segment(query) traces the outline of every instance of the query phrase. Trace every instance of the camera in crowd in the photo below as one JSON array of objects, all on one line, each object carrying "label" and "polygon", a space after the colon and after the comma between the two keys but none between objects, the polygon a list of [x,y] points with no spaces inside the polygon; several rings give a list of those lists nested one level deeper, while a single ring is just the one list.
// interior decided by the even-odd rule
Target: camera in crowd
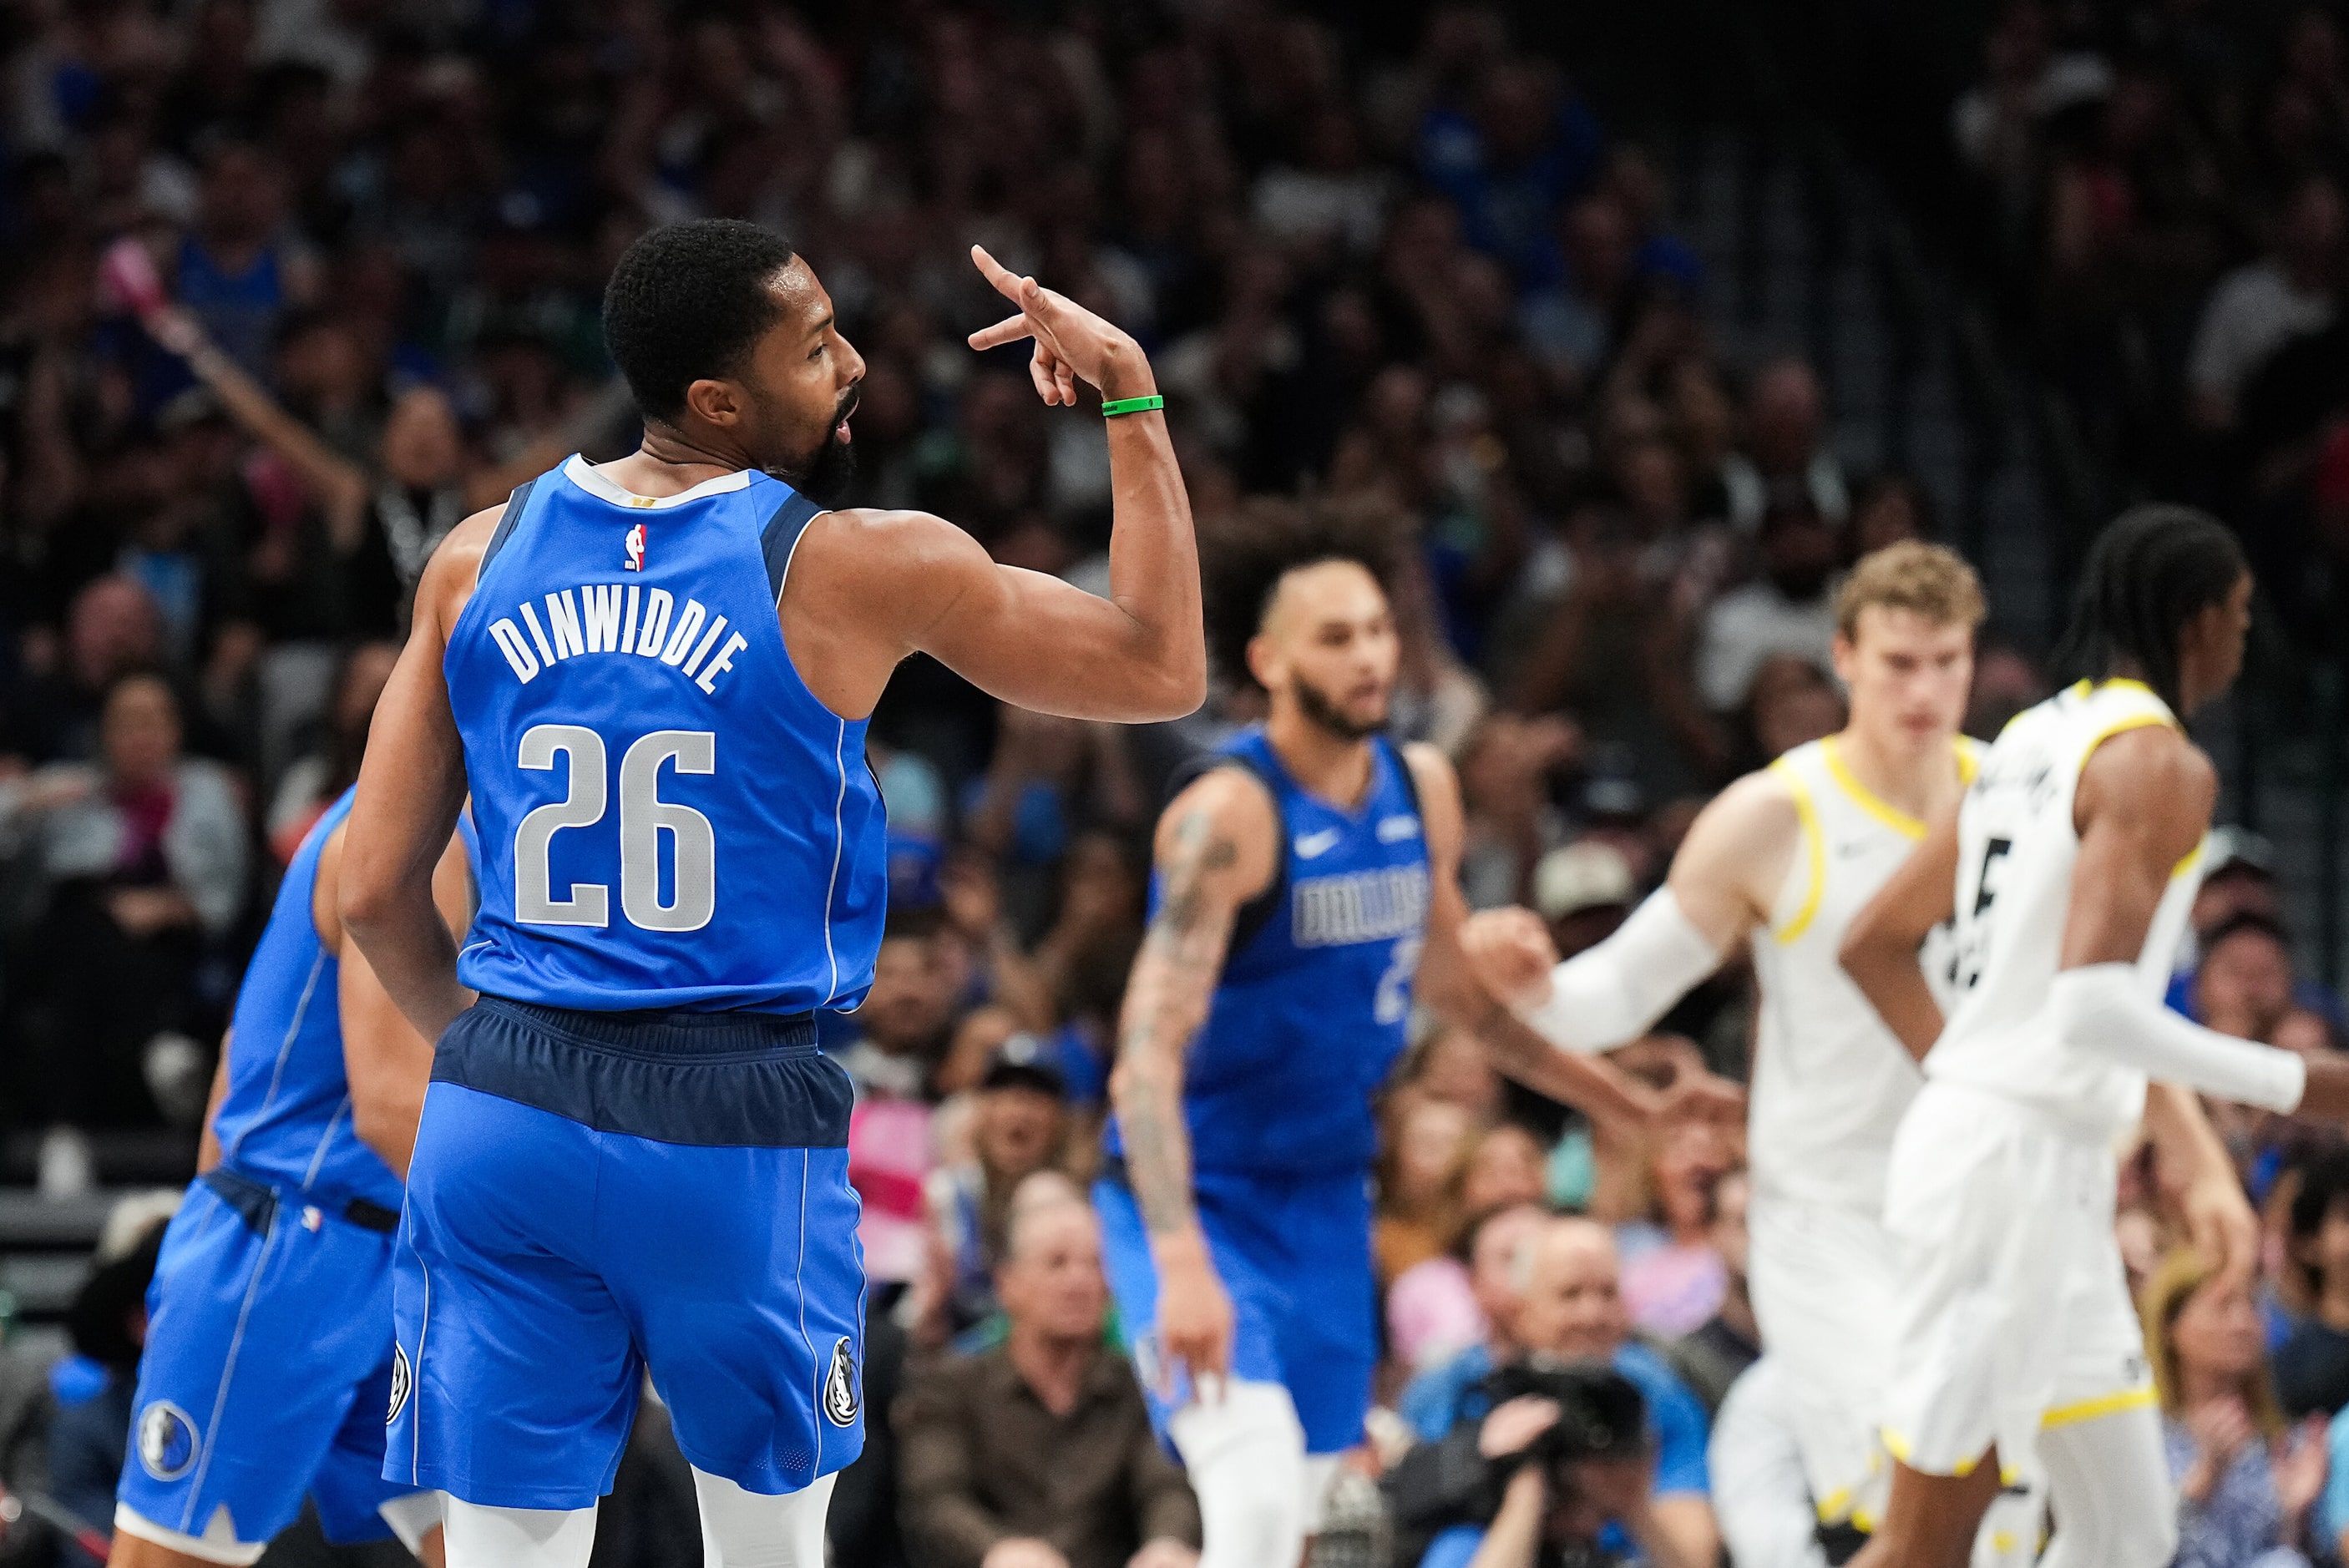
[{"label": "camera in crowd", "polygon": [[[1391,1470],[1385,1483],[1395,1530],[1395,1562],[1414,1562],[1437,1535],[1455,1526],[1487,1526],[1498,1512],[1510,1480],[1529,1463],[1544,1467],[1553,1500],[1577,1495],[1576,1468],[1585,1463],[1640,1459],[1651,1449],[1643,1396],[1636,1386],[1604,1361],[1535,1357],[1497,1368],[1468,1391],[1461,1403],[1461,1417],[1445,1439],[1419,1445]],[[1482,1439],[1489,1416],[1512,1401],[1531,1398],[1554,1405],[1557,1418],[1510,1451],[1487,1455]],[[1545,1541],[1545,1562],[1601,1561],[1595,1541]]]},{"label": "camera in crowd", "polygon": [[1481,1385],[1488,1410],[1522,1397],[1545,1398],[1558,1407],[1559,1417],[1516,1454],[1503,1456],[1491,1461],[1500,1484],[1524,1462],[1540,1462],[1553,1469],[1584,1460],[1630,1459],[1643,1452],[1647,1444],[1644,1400],[1637,1387],[1604,1361],[1536,1357],[1496,1368]]}]

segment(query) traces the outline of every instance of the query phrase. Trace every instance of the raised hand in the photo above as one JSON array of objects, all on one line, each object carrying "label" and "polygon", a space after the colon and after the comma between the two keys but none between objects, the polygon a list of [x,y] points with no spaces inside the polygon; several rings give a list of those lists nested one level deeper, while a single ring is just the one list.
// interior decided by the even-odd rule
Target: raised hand
[{"label": "raised hand", "polygon": [[1538,1006],[1550,995],[1550,973],[1559,958],[1547,929],[1534,912],[1515,906],[1475,913],[1460,925],[1458,944],[1478,980],[1495,998],[1510,1006]]},{"label": "raised hand", "polygon": [[1030,337],[1036,344],[1030,366],[1031,381],[1046,405],[1074,406],[1076,380],[1084,380],[1108,399],[1149,395],[1156,389],[1147,360],[1131,335],[1066,297],[1002,266],[982,246],[972,245],[972,260],[990,284],[1021,313],[968,335],[969,346],[983,351]]}]

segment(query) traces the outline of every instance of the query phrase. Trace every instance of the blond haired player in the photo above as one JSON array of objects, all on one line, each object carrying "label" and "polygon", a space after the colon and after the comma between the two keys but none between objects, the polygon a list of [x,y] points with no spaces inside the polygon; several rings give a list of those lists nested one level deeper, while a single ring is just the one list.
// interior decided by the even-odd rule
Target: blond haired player
[{"label": "blond haired player", "polygon": [[[1515,908],[1474,916],[1461,939],[1486,985],[1555,1044],[1583,1052],[1609,1050],[1640,1037],[1687,991],[1713,973],[1739,942],[1750,942],[1761,1004],[1750,1109],[1751,1289],[1770,1356],[1793,1370],[1802,1457],[1826,1540],[1872,1529],[1889,1474],[1876,1440],[1878,1399],[1889,1378],[1893,1283],[1881,1223],[1886,1167],[1895,1129],[1922,1080],[1915,1064],[1837,962],[1847,924],[1924,838],[1926,820],[1952,807],[1973,775],[1979,747],[1957,732],[1970,693],[1973,638],[1985,609],[1975,573],[1948,549],[1910,541],[1868,555],[1838,593],[1835,668],[1849,693],[1849,721],[1840,733],[1799,748],[1725,789],[1695,820],[1661,888],[1608,941],[1560,965],[1537,918]],[[2037,1534],[2021,1501],[1985,1532],[1985,1550],[2029,1553]],[[1947,974],[1939,936],[1928,942],[1928,971]]]},{"label": "blond haired player", "polygon": [[[2080,680],[2010,722],[1984,759],[1980,778],[1852,925],[1843,962],[1882,1016],[1926,1066],[1928,1082],[1900,1126],[1887,1179],[1886,1225],[1899,1259],[1893,1378],[1883,1401],[1885,1441],[1899,1460],[1870,1564],[1960,1563],[2001,1470],[2033,1454],[2044,1467],[2057,1530],[2044,1561],[2062,1567],[2159,1568],[2176,1552],[2176,1518],[2154,1396],[2114,1233],[2115,1143],[2140,1120],[2168,1171],[2188,1179],[2187,1214],[2199,1241],[2229,1273],[2248,1273],[2258,1245],[2247,1203],[2192,1090],[2277,1110],[2340,1116],[2349,1070],[2207,1030],[2167,1010],[2159,1000],[2195,892],[2218,778],[2184,732],[2178,717],[2223,693],[2240,668],[2253,584],[2234,536],[2209,516],[2178,506],[2144,506],[2121,516],[2091,548],[2058,665]],[[1958,954],[1954,1010],[1920,942],[1953,918]]]}]

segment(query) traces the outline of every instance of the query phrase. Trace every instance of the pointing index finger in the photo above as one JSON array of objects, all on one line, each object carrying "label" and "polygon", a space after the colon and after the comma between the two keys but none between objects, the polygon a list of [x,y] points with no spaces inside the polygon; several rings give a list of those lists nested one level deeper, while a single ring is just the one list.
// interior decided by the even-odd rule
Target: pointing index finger
[{"label": "pointing index finger", "polygon": [[975,264],[992,287],[1008,299],[1024,306],[1027,303],[1024,293],[1033,284],[1011,273],[994,259],[983,246],[974,243],[971,247],[971,254]]}]

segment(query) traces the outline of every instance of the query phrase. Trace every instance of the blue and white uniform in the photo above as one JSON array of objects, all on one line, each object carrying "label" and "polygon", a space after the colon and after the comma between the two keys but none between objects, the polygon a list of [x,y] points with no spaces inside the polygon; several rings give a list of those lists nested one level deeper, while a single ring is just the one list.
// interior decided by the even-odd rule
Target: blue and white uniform
[{"label": "blue and white uniform", "polygon": [[[1308,1454],[1334,1453],[1361,1440],[1377,1355],[1370,1175],[1378,1143],[1372,1100],[1402,1051],[1431,895],[1429,861],[1415,793],[1402,757],[1383,739],[1374,740],[1371,787],[1351,811],[1307,792],[1290,777],[1260,729],[1249,728],[1226,745],[1226,763],[1255,774],[1273,797],[1284,849],[1274,887],[1241,912],[1208,1017],[1186,1056],[1185,1102],[1198,1215],[1215,1265],[1235,1305],[1232,1376],[1287,1387],[1299,1412]],[[1104,1263],[1160,1432],[1188,1394],[1163,1399],[1153,1343],[1157,1282],[1143,1220],[1123,1171],[1121,1134],[1110,1127],[1110,1170],[1093,1191],[1104,1227]]]},{"label": "blue and white uniform", "polygon": [[167,1231],[148,1301],[149,1328],[138,1379],[129,1449],[118,1491],[118,1527],[221,1562],[251,1562],[312,1496],[329,1540],[358,1542],[392,1534],[380,1506],[416,1489],[382,1480],[382,1415],[398,1390],[389,1326],[393,1235],[402,1195],[400,1180],[354,1132],[338,1004],[339,963],[317,934],[312,905],[322,848],[351,810],[347,790],[308,832],[288,870],[241,989],[233,1016],[225,1091],[213,1122],[223,1161],[194,1182]]},{"label": "blue and white uniform", "polygon": [[818,508],[764,473],[736,472],[660,500],[629,495],[576,457],[516,492],[486,549],[474,593],[451,628],[443,665],[483,849],[481,906],[460,955],[459,976],[482,995],[440,1038],[411,1171],[395,1288],[398,1346],[413,1370],[411,1395],[395,1404],[385,1474],[485,1506],[573,1511],[609,1491],[647,1366],[691,1463],[757,1494],[795,1492],[860,1452],[863,1269],[845,1158],[851,1084],[815,1047],[814,1009],[854,1007],[869,987],[885,912],[886,830],[859,722],[838,718],[806,688],[786,652],[776,611],[793,546]]}]

